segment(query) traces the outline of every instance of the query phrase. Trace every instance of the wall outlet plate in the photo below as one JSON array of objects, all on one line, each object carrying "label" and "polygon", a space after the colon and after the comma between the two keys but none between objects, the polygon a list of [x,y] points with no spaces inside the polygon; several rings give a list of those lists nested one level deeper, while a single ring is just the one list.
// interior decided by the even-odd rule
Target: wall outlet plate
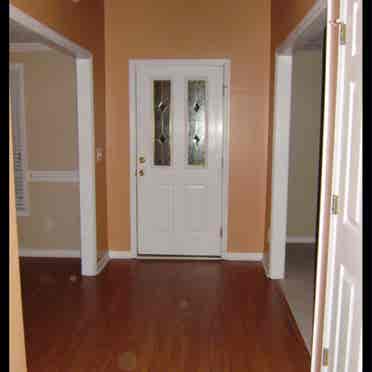
[{"label": "wall outlet plate", "polygon": [[101,162],[103,160],[104,156],[104,152],[103,148],[99,147],[97,148],[96,149],[96,160],[97,162]]}]

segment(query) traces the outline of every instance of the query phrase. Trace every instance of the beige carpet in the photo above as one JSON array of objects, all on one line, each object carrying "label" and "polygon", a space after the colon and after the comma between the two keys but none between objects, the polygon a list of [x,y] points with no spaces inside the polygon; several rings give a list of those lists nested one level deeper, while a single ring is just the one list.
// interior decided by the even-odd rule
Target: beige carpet
[{"label": "beige carpet", "polygon": [[315,265],[316,261],[315,252],[315,244],[287,244],[286,261],[286,277],[280,282],[288,303],[309,351],[311,352],[312,335],[313,327],[313,316],[315,285]]}]

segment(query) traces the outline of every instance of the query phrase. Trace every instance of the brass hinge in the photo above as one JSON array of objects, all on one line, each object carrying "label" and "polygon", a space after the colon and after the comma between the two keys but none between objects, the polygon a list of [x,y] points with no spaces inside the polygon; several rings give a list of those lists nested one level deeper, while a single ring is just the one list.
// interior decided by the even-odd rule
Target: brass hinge
[{"label": "brass hinge", "polygon": [[346,24],[344,23],[340,23],[340,44],[342,45],[346,44]]},{"label": "brass hinge", "polygon": [[333,215],[338,215],[339,211],[339,199],[338,195],[334,195],[333,193],[332,197],[331,206],[331,210]]},{"label": "brass hinge", "polygon": [[328,348],[324,348],[323,351],[322,362],[323,366],[328,366],[329,358],[329,350]]},{"label": "brass hinge", "polygon": [[224,237],[223,236],[223,229],[224,228],[220,227],[220,232],[219,230],[220,238]]},{"label": "brass hinge", "polygon": [[339,41],[341,45],[345,45],[346,43],[346,24],[340,20],[338,18],[336,21],[332,21],[328,22],[333,26],[336,26],[340,28],[340,30]]}]

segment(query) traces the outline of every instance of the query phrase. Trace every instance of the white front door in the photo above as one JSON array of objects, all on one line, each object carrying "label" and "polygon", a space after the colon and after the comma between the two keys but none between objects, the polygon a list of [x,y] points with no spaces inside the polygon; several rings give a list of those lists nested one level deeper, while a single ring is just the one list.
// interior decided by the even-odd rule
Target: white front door
[{"label": "white front door", "polygon": [[[328,267],[327,300],[327,309],[325,333],[325,346],[329,347],[328,367],[327,371],[338,372],[361,372],[362,368],[360,359],[362,334],[362,0],[341,0],[340,20],[346,24],[346,43],[339,45],[339,53],[338,94],[336,106],[336,126],[333,194],[338,196],[338,213],[334,210],[331,221],[330,253]],[[323,359],[323,365],[328,364]]]},{"label": "white front door", "polygon": [[159,63],[144,63],[138,65],[136,71],[137,135],[138,249],[138,254],[174,255],[220,256],[222,243],[220,232],[222,221],[222,168],[223,112],[223,68],[218,66]]}]

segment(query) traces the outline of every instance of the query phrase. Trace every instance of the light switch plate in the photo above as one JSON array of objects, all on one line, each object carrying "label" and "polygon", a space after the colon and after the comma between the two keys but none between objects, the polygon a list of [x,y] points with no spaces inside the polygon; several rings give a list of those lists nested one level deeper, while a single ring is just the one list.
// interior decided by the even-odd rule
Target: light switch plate
[{"label": "light switch plate", "polygon": [[97,162],[101,162],[103,160],[104,156],[104,152],[103,148],[99,147],[97,148],[96,149],[96,160]]}]

